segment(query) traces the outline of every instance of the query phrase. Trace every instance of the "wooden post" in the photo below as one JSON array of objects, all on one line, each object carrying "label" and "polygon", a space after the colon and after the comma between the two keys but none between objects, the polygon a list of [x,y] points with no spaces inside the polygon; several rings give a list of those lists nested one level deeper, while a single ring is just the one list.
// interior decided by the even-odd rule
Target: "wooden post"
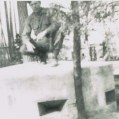
[{"label": "wooden post", "polygon": [[1,16],[1,12],[0,15],[0,67],[2,67],[6,66],[8,61],[9,61],[10,56],[9,55],[9,49],[8,51],[7,47],[4,35],[2,27]]},{"label": "wooden post", "polygon": [[11,2],[11,0],[9,4],[10,4],[10,21],[9,26],[10,30],[9,28],[10,35],[11,45],[11,53],[12,59],[13,61],[15,56],[14,51],[14,39],[13,32],[13,28],[12,15]]},{"label": "wooden post", "polygon": [[87,117],[85,111],[84,100],[82,88],[82,80],[81,65],[81,48],[80,33],[80,21],[79,17],[80,19],[79,14],[79,2],[77,1],[72,1],[71,4],[72,10],[72,14],[74,26],[74,41],[73,50],[73,54],[74,70],[74,78],[75,86],[76,100],[78,112],[78,119],[87,119]]},{"label": "wooden post", "polygon": [[[6,23],[7,24],[8,42],[9,43],[9,53],[10,53],[10,58],[12,60],[13,57],[14,57],[14,53],[13,53],[14,49],[13,48],[14,39],[13,39],[13,31],[12,31],[13,29],[12,28],[11,8],[9,8],[9,11],[7,6],[7,1],[4,1],[4,5],[5,5]],[[8,17],[8,11],[10,12],[10,18]],[[12,7],[10,6],[10,7]],[[10,4],[11,5],[11,4]]]},{"label": "wooden post", "polygon": [[18,10],[19,22],[19,26],[20,36],[22,33],[24,28],[24,24],[27,17],[28,17],[27,6],[26,1],[17,1]]}]

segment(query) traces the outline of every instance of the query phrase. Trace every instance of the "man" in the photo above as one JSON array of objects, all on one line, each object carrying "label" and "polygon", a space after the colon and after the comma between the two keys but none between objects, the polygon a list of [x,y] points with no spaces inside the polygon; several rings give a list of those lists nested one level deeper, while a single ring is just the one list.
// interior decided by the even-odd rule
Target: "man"
[{"label": "man", "polygon": [[[60,27],[60,23],[57,22],[52,20],[51,17],[50,13],[48,9],[44,8],[41,7],[41,2],[39,1],[28,1],[28,2],[33,10],[33,12],[27,19],[25,23],[25,25],[22,36],[23,44],[20,50],[22,54],[23,55],[27,55],[33,53],[39,52],[40,53],[44,53],[44,56],[47,52],[51,51],[53,52],[54,60],[54,65],[58,65],[58,56],[60,49],[61,48],[64,36],[63,35],[59,29]],[[31,38],[31,33],[33,29],[35,36],[36,34],[36,38],[35,40]]]}]

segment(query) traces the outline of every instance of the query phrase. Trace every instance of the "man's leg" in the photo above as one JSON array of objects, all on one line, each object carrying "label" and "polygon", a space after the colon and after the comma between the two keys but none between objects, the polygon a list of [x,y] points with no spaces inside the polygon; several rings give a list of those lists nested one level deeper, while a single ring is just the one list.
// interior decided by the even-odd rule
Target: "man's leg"
[{"label": "man's leg", "polygon": [[32,52],[28,52],[25,44],[23,44],[20,49],[20,53],[21,53],[23,59],[23,63],[28,62],[34,61],[33,60],[33,58],[31,56],[34,54]]},{"label": "man's leg", "polygon": [[45,64],[47,64],[47,57],[48,59],[47,52],[49,51],[43,51],[36,48],[34,49],[35,53],[35,56],[37,56],[39,60]]},{"label": "man's leg", "polygon": [[59,31],[57,31],[56,36],[54,40],[53,49],[54,58],[55,62],[54,60],[54,66],[57,65],[58,65],[58,57],[60,50],[62,47],[64,37],[65,37],[63,33]]},{"label": "man's leg", "polygon": [[46,65],[47,61],[47,53],[49,50],[49,46],[48,39],[46,38],[42,39],[44,40],[39,41],[35,41],[31,39],[30,43],[31,42],[35,47],[34,51],[35,49],[35,54],[40,57],[40,61],[45,63]]}]

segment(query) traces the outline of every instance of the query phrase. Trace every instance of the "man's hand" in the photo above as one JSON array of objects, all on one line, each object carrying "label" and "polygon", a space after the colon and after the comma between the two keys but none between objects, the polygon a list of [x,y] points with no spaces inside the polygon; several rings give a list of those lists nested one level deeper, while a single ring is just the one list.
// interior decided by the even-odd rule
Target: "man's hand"
[{"label": "man's hand", "polygon": [[47,31],[46,30],[38,34],[36,39],[37,41],[41,39],[44,39],[42,38],[46,35]]},{"label": "man's hand", "polygon": [[33,48],[34,49],[35,48],[32,43],[29,42],[31,41],[28,41],[24,44],[26,44],[27,51],[32,52],[34,52]]}]

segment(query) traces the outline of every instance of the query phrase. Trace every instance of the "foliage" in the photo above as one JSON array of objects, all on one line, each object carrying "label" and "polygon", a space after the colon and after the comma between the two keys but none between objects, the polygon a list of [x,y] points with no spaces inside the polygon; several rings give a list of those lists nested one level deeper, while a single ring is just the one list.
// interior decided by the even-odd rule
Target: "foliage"
[{"label": "foliage", "polygon": [[[119,37],[118,35],[119,33],[118,31],[119,29],[118,24],[119,20],[119,1],[81,1],[79,4],[80,23],[80,30],[81,40],[82,44],[84,44],[91,39],[96,39],[96,41],[100,41],[100,43],[103,42],[101,43],[105,42],[106,50],[104,50],[105,54],[111,46],[110,45],[110,41],[112,41],[117,38],[113,38],[115,37]],[[64,31],[67,29],[69,30],[67,31],[71,31],[73,27],[73,23],[74,24],[72,20],[72,13],[70,9],[67,10],[62,6],[56,4],[52,4],[54,5],[50,8],[55,11],[54,17],[56,14],[57,18],[55,19],[59,20],[59,18],[61,22],[65,27],[66,28]],[[91,32],[93,35],[93,37],[91,37]],[[77,26],[79,25],[77,24],[76,24]],[[101,38],[99,37],[100,35],[101,37]],[[99,36],[96,35],[98,34]],[[117,28],[118,30],[116,30]],[[101,31],[101,35],[100,33]],[[101,40],[102,38],[102,42]],[[66,27],[67,26],[69,27]]]}]

